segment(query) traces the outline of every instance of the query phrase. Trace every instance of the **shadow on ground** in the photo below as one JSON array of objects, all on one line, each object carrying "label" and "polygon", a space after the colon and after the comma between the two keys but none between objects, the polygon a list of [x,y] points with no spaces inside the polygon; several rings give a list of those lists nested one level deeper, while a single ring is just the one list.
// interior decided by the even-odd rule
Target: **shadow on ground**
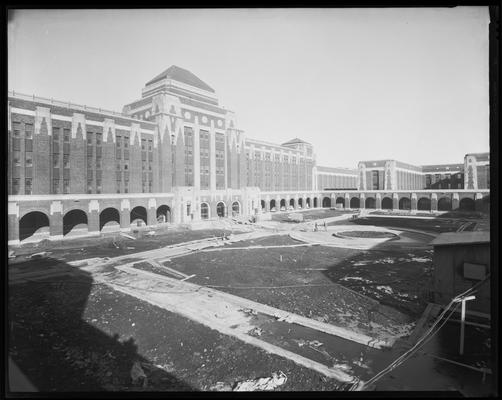
[{"label": "shadow on ground", "polygon": [[[14,268],[10,268],[8,301],[9,331],[8,339],[9,355],[39,392],[132,391],[185,391],[194,389],[175,376],[154,365],[147,359],[138,353],[134,338],[121,339],[117,334],[110,336],[85,321],[83,317],[88,298],[95,283],[90,275],[54,258],[46,258],[16,264]],[[19,282],[20,277],[17,273],[34,273],[43,269],[46,273],[45,278],[24,276],[29,282]],[[139,369],[135,368],[137,380],[133,383],[131,375],[132,365],[139,365],[147,378],[146,383]],[[7,387],[11,393],[13,388]]]}]

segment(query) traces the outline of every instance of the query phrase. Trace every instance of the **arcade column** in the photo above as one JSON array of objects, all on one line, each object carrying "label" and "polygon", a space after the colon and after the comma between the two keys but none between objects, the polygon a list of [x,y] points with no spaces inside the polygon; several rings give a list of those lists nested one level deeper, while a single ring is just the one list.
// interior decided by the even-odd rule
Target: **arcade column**
[{"label": "arcade column", "polygon": [[431,196],[431,212],[433,212],[437,211],[438,207],[437,193],[432,193]]},{"label": "arcade column", "polygon": [[453,193],[452,200],[452,210],[457,210],[459,207],[459,194],[457,193]]},{"label": "arcade column", "polygon": [[157,225],[156,208],[156,199],[152,198],[148,200],[147,217],[147,225],[153,227]]},{"label": "arcade column", "polygon": [[14,245],[19,244],[19,205],[15,202],[9,202],[8,205],[8,245]]},{"label": "arcade column", "polygon": [[88,231],[91,232],[99,232],[99,216],[100,208],[98,200],[92,200],[89,202],[89,206],[88,211],[89,209],[88,218]]},{"label": "arcade column", "polygon": [[417,194],[415,193],[411,193],[411,211],[413,212],[417,211]]},{"label": "arcade column", "polygon": [[365,194],[363,193],[360,194],[359,203],[359,208],[361,209],[365,209]]},{"label": "arcade column", "polygon": [[377,210],[381,210],[381,204],[382,202],[381,195],[380,193],[376,193],[375,198],[375,209]]},{"label": "arcade column", "polygon": [[62,205],[62,201],[52,201],[50,207],[50,215],[49,222],[50,224],[49,228],[50,234],[49,240],[61,240],[63,237],[63,224]]},{"label": "arcade column", "polygon": [[348,193],[345,193],[344,198],[345,196],[345,207],[346,209],[350,209],[350,197]]},{"label": "arcade column", "polygon": [[131,229],[130,224],[131,224],[130,217],[130,204],[129,200],[125,199],[121,201],[120,218],[120,227],[121,231],[128,231]]},{"label": "arcade column", "polygon": [[393,193],[392,197],[393,205],[393,210],[398,210],[399,208],[399,198],[397,193]]}]

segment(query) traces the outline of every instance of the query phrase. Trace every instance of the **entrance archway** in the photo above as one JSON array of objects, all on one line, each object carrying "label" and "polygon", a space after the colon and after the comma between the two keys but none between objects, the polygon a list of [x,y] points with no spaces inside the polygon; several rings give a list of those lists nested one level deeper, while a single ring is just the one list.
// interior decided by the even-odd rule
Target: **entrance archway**
[{"label": "entrance archway", "polygon": [[388,197],[384,197],[382,200],[381,204],[381,208],[383,209],[387,209],[392,210],[393,208],[393,204],[392,199]]},{"label": "entrance archway", "polygon": [[404,210],[411,210],[411,202],[410,198],[406,197],[402,197],[399,201],[399,209]]},{"label": "entrance archway", "polygon": [[303,198],[300,197],[298,200],[298,208],[301,208],[299,209],[303,208]]},{"label": "entrance archway", "polygon": [[452,202],[450,198],[448,197],[443,197],[438,200],[438,211],[451,211],[452,207]]},{"label": "entrance archway", "polygon": [[202,220],[206,220],[209,219],[209,205],[206,203],[201,203],[201,208],[200,206],[201,212],[201,218]]},{"label": "entrance archway", "polygon": [[171,210],[169,206],[165,205],[162,205],[157,208],[156,217],[157,215],[157,221],[160,223],[170,223],[171,221]]},{"label": "entrance archway", "polygon": [[295,206],[295,201],[293,197],[291,200],[290,198],[289,205],[290,206],[294,208]]},{"label": "entrance archway", "polygon": [[310,208],[311,206],[311,200],[308,196],[308,198],[306,198],[306,208]]},{"label": "entrance archway", "polygon": [[331,198],[329,197],[324,197],[322,203],[322,207],[325,208],[331,208]]},{"label": "entrance archway", "polygon": [[280,210],[282,210],[283,206],[285,210],[286,206],[286,201],[285,199],[281,199],[280,202]]},{"label": "entrance archway", "polygon": [[319,198],[315,197],[314,196],[313,203],[314,208],[317,208],[318,206],[318,199]]},{"label": "entrance archway", "polygon": [[358,197],[354,197],[350,199],[350,208],[358,209],[360,206],[360,199]]},{"label": "entrance archway", "polygon": [[473,199],[469,198],[464,198],[460,200],[459,205],[459,210],[462,211],[474,211],[475,209],[475,202]]},{"label": "entrance archway", "polygon": [[266,209],[266,202],[263,200],[261,200],[261,205],[262,211],[265,211]]},{"label": "entrance archway", "polygon": [[118,210],[112,207],[108,207],[110,208],[106,208],[100,212],[99,219],[99,226],[100,232],[106,225],[106,227],[110,226],[111,227],[113,226],[118,229],[120,228],[120,214]]},{"label": "entrance archway", "polygon": [[417,206],[417,210],[424,211],[431,211],[431,201],[429,198],[423,197],[419,199],[418,198]]},{"label": "entrance archway", "polygon": [[88,231],[88,221],[87,214],[83,210],[75,209],[67,212],[63,217],[63,235],[67,234],[75,228],[83,229],[85,224],[86,231]]},{"label": "entrance archway", "polygon": [[376,207],[376,202],[375,198],[371,197],[367,197],[365,201],[365,208],[370,209],[375,209]]},{"label": "entrance archway", "polygon": [[[234,217],[239,215],[240,213],[240,206],[239,202],[236,201],[232,203],[232,216]],[[264,203],[263,200],[262,202]],[[263,207],[263,204],[262,205]]]},{"label": "entrance archway", "polygon": [[273,212],[277,211],[276,206],[276,201],[277,200],[274,199],[270,200],[270,211]]},{"label": "entrance archway", "polygon": [[337,204],[341,204],[344,209],[345,207],[345,201],[344,197],[338,197],[337,196],[335,204],[336,203]]},{"label": "entrance archway", "polygon": [[21,241],[37,233],[42,233],[42,231],[48,231],[49,225],[49,217],[45,214],[41,212],[37,211],[33,211],[26,214],[19,220],[19,240]]},{"label": "entrance archway", "polygon": [[218,202],[216,208],[218,218],[219,217],[225,217],[226,211],[225,213],[226,206],[224,202]]},{"label": "entrance archway", "polygon": [[139,221],[143,221],[146,226],[147,224],[147,212],[145,208],[141,206],[136,206],[131,210],[130,215],[130,220],[131,224],[138,225],[138,226],[142,223]]}]

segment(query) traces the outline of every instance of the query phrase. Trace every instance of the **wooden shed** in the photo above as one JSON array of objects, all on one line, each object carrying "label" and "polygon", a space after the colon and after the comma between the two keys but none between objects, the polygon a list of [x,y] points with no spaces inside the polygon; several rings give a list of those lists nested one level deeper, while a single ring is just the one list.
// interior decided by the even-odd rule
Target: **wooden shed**
[{"label": "wooden shed", "polygon": [[481,232],[465,232],[443,233],[431,242],[434,249],[433,262],[434,266],[433,279],[435,304],[447,305],[452,298],[479,283],[475,293],[476,299],[468,302],[467,313],[476,316],[490,318],[490,312],[490,233],[485,231]]}]

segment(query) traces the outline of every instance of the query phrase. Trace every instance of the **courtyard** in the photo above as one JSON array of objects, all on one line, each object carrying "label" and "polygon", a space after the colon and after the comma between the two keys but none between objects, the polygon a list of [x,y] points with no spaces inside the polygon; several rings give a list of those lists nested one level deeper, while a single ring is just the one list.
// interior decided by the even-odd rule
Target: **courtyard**
[{"label": "courtyard", "polygon": [[[427,327],[425,316],[431,314],[432,248],[429,243],[438,233],[469,229],[486,229],[487,217],[467,215],[429,217],[393,215],[359,215],[355,211],[323,209],[304,211],[304,223],[292,223],[288,213],[274,213],[271,220],[248,225],[227,219],[203,222],[192,228],[176,226],[67,241],[31,243],[15,248],[9,264],[9,356],[37,391],[231,391],[247,386],[259,390],[259,378],[275,377],[269,390],[319,391],[357,389],[410,348]],[[468,325],[466,333],[467,354],[472,370],[437,358],[455,360],[458,343],[458,324],[450,322],[414,356],[366,390],[458,390],[465,394],[482,394],[491,378],[489,371],[490,330]]]}]

